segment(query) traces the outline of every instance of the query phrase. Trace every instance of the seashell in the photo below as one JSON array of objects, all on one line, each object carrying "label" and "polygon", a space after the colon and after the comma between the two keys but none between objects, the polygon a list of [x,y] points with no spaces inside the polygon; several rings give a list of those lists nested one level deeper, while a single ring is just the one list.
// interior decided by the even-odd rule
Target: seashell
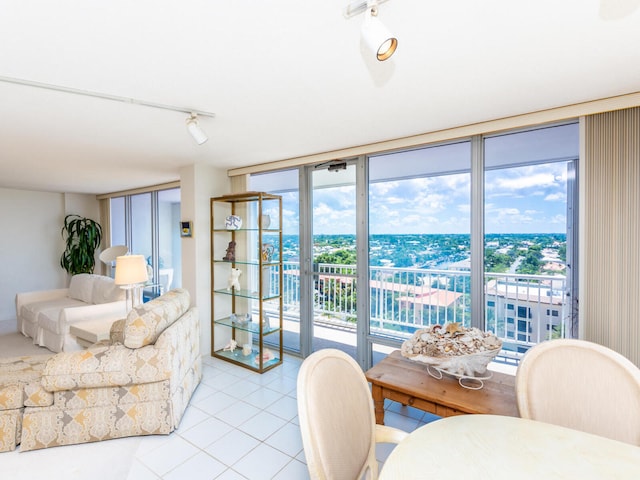
[{"label": "seashell", "polygon": [[452,334],[456,333],[457,332],[462,331],[462,328],[459,322],[454,322],[446,325],[445,329],[447,333]]}]

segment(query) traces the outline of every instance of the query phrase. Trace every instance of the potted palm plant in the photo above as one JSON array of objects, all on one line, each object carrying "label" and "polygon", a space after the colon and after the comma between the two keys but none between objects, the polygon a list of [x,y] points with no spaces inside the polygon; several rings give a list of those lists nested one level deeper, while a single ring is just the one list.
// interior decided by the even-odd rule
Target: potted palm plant
[{"label": "potted palm plant", "polygon": [[71,275],[82,273],[92,273],[95,266],[95,252],[101,243],[102,231],[100,224],[91,219],[75,215],[67,215],[64,220],[64,224],[62,228],[61,233],[65,241],[66,247],[60,259],[60,265]]}]

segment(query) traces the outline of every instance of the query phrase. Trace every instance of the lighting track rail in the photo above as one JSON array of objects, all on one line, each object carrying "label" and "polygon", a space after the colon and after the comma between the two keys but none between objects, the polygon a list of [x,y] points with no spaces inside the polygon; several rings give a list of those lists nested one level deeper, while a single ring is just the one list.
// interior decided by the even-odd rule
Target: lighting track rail
[{"label": "lighting track rail", "polygon": [[[343,13],[346,18],[350,18],[361,13],[365,12],[368,8],[368,4],[367,0],[363,0],[361,1],[357,1],[350,4],[344,9]],[[383,3],[388,0],[376,0],[378,5]]]},{"label": "lighting track rail", "polygon": [[32,87],[84,96],[91,97],[154,108],[179,112],[191,115],[193,114],[205,117],[215,118],[215,113],[210,112],[187,107],[183,107],[153,102],[127,97],[120,96],[56,85],[5,76],[0,76],[0,82]]}]

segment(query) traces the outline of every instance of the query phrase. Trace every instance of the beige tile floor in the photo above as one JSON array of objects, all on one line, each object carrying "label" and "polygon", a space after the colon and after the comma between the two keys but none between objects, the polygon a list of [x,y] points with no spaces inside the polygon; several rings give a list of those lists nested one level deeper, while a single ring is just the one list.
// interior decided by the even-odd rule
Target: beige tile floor
[{"label": "beige tile floor", "polygon": [[[261,375],[223,361],[209,357],[203,358],[203,380],[193,396],[178,430],[169,436],[142,437],[128,477],[129,480],[218,479],[251,479],[302,480],[308,478],[298,422],[296,396],[296,380],[301,359],[286,355],[283,365]],[[385,418],[387,424],[410,431],[438,417],[389,401]],[[393,446],[380,445],[377,452],[378,459],[383,462]]]}]

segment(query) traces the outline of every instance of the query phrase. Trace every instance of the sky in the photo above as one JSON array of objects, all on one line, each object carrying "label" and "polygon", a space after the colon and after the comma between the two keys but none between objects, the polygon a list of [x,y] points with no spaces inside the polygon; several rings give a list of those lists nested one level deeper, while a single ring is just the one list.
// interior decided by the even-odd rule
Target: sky
[{"label": "sky", "polygon": [[[493,136],[484,140],[485,172],[485,233],[567,233],[567,186],[569,165],[578,155],[578,124],[571,124]],[[461,142],[375,156],[370,159],[369,211],[369,230],[371,234],[468,234],[470,230],[470,195],[471,176],[467,169],[470,155],[470,141]],[[329,173],[313,172],[315,183],[324,185],[313,192],[313,234],[354,234],[356,230],[356,217],[355,166],[345,170]],[[283,194],[284,234],[296,234],[299,222],[297,193]]]}]

